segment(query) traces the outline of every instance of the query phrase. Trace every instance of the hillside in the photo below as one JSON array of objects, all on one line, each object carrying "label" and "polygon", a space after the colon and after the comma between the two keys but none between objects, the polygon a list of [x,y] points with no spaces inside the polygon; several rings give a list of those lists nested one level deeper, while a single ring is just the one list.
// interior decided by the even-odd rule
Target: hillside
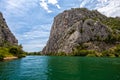
[{"label": "hillside", "polygon": [[119,46],[120,40],[120,18],[118,17],[115,18],[111,17],[107,17],[96,10],[93,10],[91,11],[85,8],[73,8],[70,10],[66,10],[63,12],[59,14],[54,18],[54,22],[52,26],[49,39],[47,43],[42,52],[43,54],[50,55],[66,55],[91,56],[119,56],[120,44]]},{"label": "hillside", "polygon": [[10,59],[11,56],[13,58],[22,57],[21,53],[22,54],[25,52],[22,50],[22,46],[20,45],[18,45],[18,41],[14,35],[12,33],[7,25],[7,24],[4,18],[3,17],[2,13],[0,11],[0,60],[3,60],[5,58],[6,59]]}]

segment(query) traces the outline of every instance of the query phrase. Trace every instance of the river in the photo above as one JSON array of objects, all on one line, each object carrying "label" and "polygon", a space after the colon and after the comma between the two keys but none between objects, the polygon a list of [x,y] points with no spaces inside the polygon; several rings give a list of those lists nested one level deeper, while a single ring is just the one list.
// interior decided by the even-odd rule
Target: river
[{"label": "river", "polygon": [[88,57],[73,57],[67,56],[69,57],[55,56],[27,56],[27,57],[19,59],[7,61],[0,62],[0,80],[120,80],[120,58],[106,58]]}]

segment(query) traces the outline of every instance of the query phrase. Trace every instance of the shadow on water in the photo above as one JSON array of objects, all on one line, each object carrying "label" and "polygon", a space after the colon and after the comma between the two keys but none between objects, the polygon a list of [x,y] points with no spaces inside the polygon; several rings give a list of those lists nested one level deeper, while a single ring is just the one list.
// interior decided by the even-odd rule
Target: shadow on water
[{"label": "shadow on water", "polygon": [[104,58],[80,57],[69,57],[51,56],[28,56],[26,57],[21,59],[8,61],[2,62],[0,62],[0,80],[120,80],[120,58]]}]

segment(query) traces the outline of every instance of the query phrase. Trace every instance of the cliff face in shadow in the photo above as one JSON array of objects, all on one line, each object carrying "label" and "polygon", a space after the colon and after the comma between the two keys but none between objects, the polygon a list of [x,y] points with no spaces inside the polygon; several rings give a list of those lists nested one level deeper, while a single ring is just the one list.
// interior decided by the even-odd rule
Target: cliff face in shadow
[{"label": "cliff face in shadow", "polygon": [[54,22],[52,26],[49,39],[46,45],[42,51],[43,54],[47,54],[54,53],[59,54],[57,53],[63,52],[67,54],[70,54],[74,52],[76,48],[80,50],[96,50],[94,51],[101,52],[107,50],[115,46],[117,42],[118,45],[120,39],[119,35],[120,31],[119,32],[120,28],[120,18],[115,18],[109,17],[109,18],[103,15],[97,11],[95,10],[91,11],[85,8],[73,8],[70,10],[66,10],[63,12],[59,14],[54,18]]},{"label": "cliff face in shadow", "polygon": [[0,47],[3,47],[9,45],[17,45],[18,43],[18,41],[12,33],[6,23],[5,19],[3,17],[2,13],[0,11]]}]

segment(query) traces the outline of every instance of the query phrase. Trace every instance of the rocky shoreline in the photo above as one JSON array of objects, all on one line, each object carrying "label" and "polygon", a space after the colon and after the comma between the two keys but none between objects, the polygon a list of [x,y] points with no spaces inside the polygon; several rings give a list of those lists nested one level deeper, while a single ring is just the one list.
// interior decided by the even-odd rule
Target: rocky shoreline
[{"label": "rocky shoreline", "polygon": [[10,60],[17,59],[19,58],[14,56],[12,57],[6,57],[2,60]]}]

